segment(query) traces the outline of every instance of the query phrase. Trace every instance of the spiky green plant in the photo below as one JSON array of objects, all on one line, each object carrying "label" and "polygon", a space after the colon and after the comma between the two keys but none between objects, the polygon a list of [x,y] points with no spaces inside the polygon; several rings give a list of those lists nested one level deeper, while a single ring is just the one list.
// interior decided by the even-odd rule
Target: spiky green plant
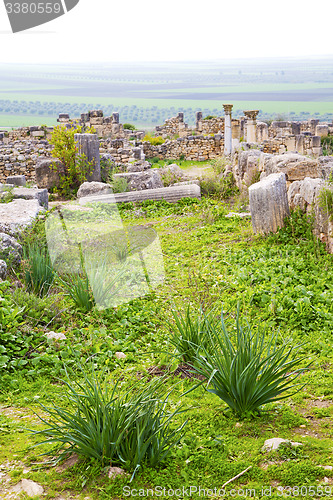
[{"label": "spiky green plant", "polygon": [[59,276],[58,274],[58,279],[65,289],[67,295],[71,297],[78,309],[84,312],[88,312],[94,307],[95,301],[90,287],[88,278],[86,273],[83,271],[82,273],[78,273],[68,274],[64,276]]},{"label": "spiky green plant", "polygon": [[205,313],[202,308],[194,312],[191,309],[190,305],[188,305],[183,313],[175,308],[171,311],[175,322],[169,322],[167,323],[170,333],[169,341],[173,345],[177,354],[180,355],[185,363],[193,363],[196,358],[198,350],[202,349],[209,350],[210,344],[210,339],[209,332],[218,328],[216,312],[215,310]]},{"label": "spiky green plant", "polygon": [[244,328],[240,323],[238,306],[236,321],[236,333],[235,337],[228,332],[222,312],[221,317],[221,328],[217,330],[213,328],[208,331],[209,343],[209,348],[202,346],[204,352],[200,354],[198,350],[192,368],[205,377],[208,392],[215,394],[220,398],[240,417],[252,414],[268,403],[275,402],[286,398],[295,393],[299,391],[302,385],[292,383],[309,367],[301,368],[295,368],[307,358],[298,356],[300,345],[294,346],[289,343],[278,344],[278,333],[267,334],[260,326],[255,332],[251,332],[251,326],[247,323]]},{"label": "spiky green plant", "polygon": [[55,273],[52,267],[50,257],[46,248],[41,248],[36,244],[30,244],[25,247],[23,252],[24,258],[23,269],[24,267],[24,278],[28,291],[31,291],[42,297],[46,295],[51,287],[55,277]]},{"label": "spiky green plant", "polygon": [[121,391],[118,382],[112,384],[107,380],[102,384],[97,377],[95,371],[87,372],[78,364],[82,377],[82,382],[72,382],[68,379],[63,381],[66,387],[65,404],[61,407],[55,404],[48,406],[41,405],[43,416],[38,416],[46,426],[41,430],[31,430],[33,434],[43,438],[36,446],[47,443],[56,445],[44,455],[55,456],[57,462],[70,453],[74,452],[83,457],[96,459],[103,465],[114,463],[134,471],[132,478],[136,471],[144,462],[151,466],[155,466],[165,459],[173,447],[178,443],[182,436],[182,430],[186,422],[172,430],[171,424],[174,417],[183,410],[178,409],[170,413],[166,409],[170,392],[164,392],[165,379],[161,379],[152,381],[142,388],[133,387],[125,391]]}]

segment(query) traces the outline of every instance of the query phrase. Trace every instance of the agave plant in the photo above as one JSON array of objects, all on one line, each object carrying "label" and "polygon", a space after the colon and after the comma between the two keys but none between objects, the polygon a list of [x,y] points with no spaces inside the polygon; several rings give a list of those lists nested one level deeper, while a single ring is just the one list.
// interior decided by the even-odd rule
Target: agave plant
[{"label": "agave plant", "polygon": [[111,463],[118,464],[135,473],[144,461],[154,467],[167,457],[173,446],[177,445],[182,436],[182,430],[186,422],[176,428],[171,428],[172,419],[183,410],[177,409],[169,414],[167,407],[170,392],[165,392],[165,379],[154,380],[141,389],[136,387],[122,392],[117,381],[113,386],[108,380],[103,384],[99,381],[94,370],[88,373],[78,364],[83,377],[82,382],[75,383],[68,380],[63,381],[67,389],[63,406],[53,405],[48,407],[41,404],[44,416],[38,416],[46,426],[41,430],[31,430],[33,434],[43,438],[36,446],[47,443],[56,445],[44,455],[54,455],[57,462],[70,453],[74,452],[83,457],[96,459],[103,465]]},{"label": "agave plant", "polygon": [[243,327],[240,323],[238,306],[236,321],[236,335],[232,336],[227,330],[223,315],[221,313],[221,328],[217,330],[211,328],[207,333],[209,338],[208,347],[202,346],[203,353],[197,352],[193,366],[194,370],[204,376],[207,382],[207,390],[220,398],[239,416],[244,416],[258,411],[264,405],[284,399],[299,391],[304,386],[292,383],[309,367],[301,368],[296,368],[306,357],[297,357],[301,345],[294,346],[289,343],[279,343],[278,334],[274,332],[267,336],[264,330],[259,328],[253,333],[248,323]]}]

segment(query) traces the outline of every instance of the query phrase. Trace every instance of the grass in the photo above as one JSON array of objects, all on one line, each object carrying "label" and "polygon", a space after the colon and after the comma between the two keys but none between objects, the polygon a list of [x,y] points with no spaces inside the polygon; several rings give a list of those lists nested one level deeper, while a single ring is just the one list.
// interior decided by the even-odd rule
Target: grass
[{"label": "grass", "polygon": [[[163,202],[146,202],[138,206],[120,205],[119,210],[125,226],[144,224],[153,225],[161,241],[166,273],[165,283],[153,293],[113,308],[82,313],[76,311],[61,289],[54,290],[54,312],[50,307],[51,296],[47,297],[47,319],[43,317],[41,299],[36,305],[29,300],[29,310],[21,313],[23,319],[15,328],[28,330],[31,335],[41,335],[52,318],[56,317],[47,328],[64,333],[67,340],[49,342],[41,339],[31,352],[23,369],[2,372],[0,390],[0,446],[0,463],[11,485],[26,477],[44,485],[49,499],[70,494],[82,499],[87,496],[94,499],[126,498],[123,488],[129,486],[138,490],[160,486],[174,489],[199,485],[203,488],[220,487],[227,481],[251,466],[248,472],[228,485],[226,489],[254,488],[263,499],[262,488],[272,488],[271,498],[279,498],[277,486],[291,487],[312,485],[316,488],[332,486],[333,472],[317,466],[332,465],[333,434],[332,429],[332,356],[333,290],[332,256],[326,254],[322,245],[315,246],[304,225],[293,219],[293,225],[274,237],[264,238],[253,234],[250,221],[238,218],[225,218],[230,208],[226,203],[204,198],[200,200],[183,200],[175,204]],[[28,447],[37,441],[24,428],[43,429],[31,412],[38,409],[37,401],[48,407],[50,396],[55,405],[70,409],[71,405],[64,400],[64,387],[58,379],[64,377],[63,364],[64,360],[75,372],[76,381],[82,381],[73,352],[80,357],[82,365],[92,361],[98,371],[109,370],[108,381],[120,379],[120,389],[125,392],[132,386],[134,377],[138,384],[147,381],[165,365],[172,359],[168,353],[173,351],[165,321],[172,321],[171,305],[184,312],[188,303],[196,310],[202,303],[224,309],[227,331],[234,332],[236,306],[239,301],[242,317],[246,317],[255,332],[259,322],[268,332],[279,329],[280,339],[292,338],[294,345],[308,343],[299,349],[303,368],[312,361],[312,368],[299,377],[300,384],[305,384],[301,391],[285,400],[269,403],[261,415],[243,420],[227,411],[227,405],[201,387],[189,392],[197,382],[174,374],[165,384],[166,390],[178,382],[169,399],[172,411],[182,404],[186,410],[187,425],[183,437],[160,467],[154,469],[144,465],[137,472],[131,484],[129,476],[118,477],[113,481],[107,478],[105,468],[96,461],[79,461],[71,467],[38,469],[34,463],[42,461],[38,454],[49,451],[47,444],[40,445],[40,451]],[[293,455],[290,450],[268,453],[261,452],[264,440],[279,437],[303,443],[302,451]],[[12,295],[19,307],[28,302],[26,293],[18,289]],[[184,421],[184,415],[176,415],[172,429],[178,428]],[[28,238],[38,240],[42,235],[37,228]],[[118,359],[115,354],[120,351],[126,355],[126,359]]]}]

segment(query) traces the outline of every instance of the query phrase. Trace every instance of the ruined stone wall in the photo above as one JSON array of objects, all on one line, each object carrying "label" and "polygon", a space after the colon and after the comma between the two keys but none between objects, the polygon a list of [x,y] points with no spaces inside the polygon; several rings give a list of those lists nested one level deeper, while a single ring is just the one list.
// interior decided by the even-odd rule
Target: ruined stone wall
[{"label": "ruined stone wall", "polygon": [[261,150],[266,153],[276,154],[280,154],[289,151],[296,151],[301,154],[308,155],[320,156],[322,153],[321,142],[321,138],[318,136],[312,136],[300,134],[301,135],[293,135],[271,138],[262,142],[261,146]]},{"label": "ruined stone wall", "polygon": [[52,146],[45,140],[36,141],[38,140],[16,140],[12,141],[8,139],[5,143],[0,143],[0,182],[3,184],[8,176],[17,175],[25,175],[27,180],[34,182],[35,178],[35,169],[36,161],[39,156],[50,157],[51,155]]},{"label": "ruined stone wall", "polygon": [[155,147],[148,142],[143,142],[143,151],[147,158],[158,157],[161,159],[179,159],[183,156],[186,160],[193,161],[203,161],[214,158],[223,154],[224,142],[222,135],[218,134],[214,136],[189,136],[171,141],[167,141],[163,144]]},{"label": "ruined stone wall", "polygon": [[169,119],[165,120],[165,123],[161,126],[157,126],[155,129],[155,136],[160,136],[166,139],[172,139],[176,136],[183,137],[192,134],[192,129],[189,128],[187,123],[184,122],[184,114],[180,112],[177,116]]},{"label": "ruined stone wall", "polygon": [[197,120],[196,125],[196,131],[200,134],[213,134],[224,133],[224,118],[222,117],[213,117],[215,118]]}]

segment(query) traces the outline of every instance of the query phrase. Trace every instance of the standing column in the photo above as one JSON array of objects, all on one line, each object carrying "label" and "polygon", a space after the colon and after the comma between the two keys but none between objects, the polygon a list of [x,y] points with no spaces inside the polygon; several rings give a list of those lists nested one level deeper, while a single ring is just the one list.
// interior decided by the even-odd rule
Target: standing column
[{"label": "standing column", "polygon": [[255,143],[257,142],[256,135],[256,119],[259,112],[259,110],[252,110],[250,111],[244,111],[244,113],[247,119],[247,134],[246,141],[249,143]]},{"label": "standing column", "polygon": [[233,105],[231,104],[224,104],[223,106],[225,114],[224,129],[224,154],[227,156],[232,154],[232,133],[231,118],[231,114]]}]

